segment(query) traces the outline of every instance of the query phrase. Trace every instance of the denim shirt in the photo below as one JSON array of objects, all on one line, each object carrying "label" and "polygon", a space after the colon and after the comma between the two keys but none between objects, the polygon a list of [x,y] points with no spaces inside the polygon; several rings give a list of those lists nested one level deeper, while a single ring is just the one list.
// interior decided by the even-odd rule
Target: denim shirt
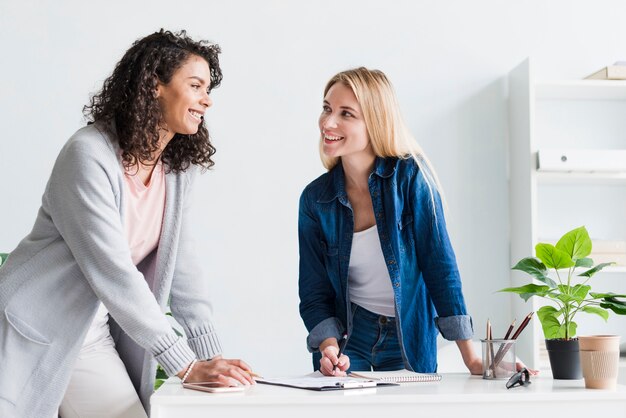
[{"label": "denim shirt", "polygon": [[[394,291],[397,330],[405,366],[417,372],[434,372],[437,368],[437,336],[439,331],[446,340],[470,339],[473,335],[472,322],[466,310],[456,259],[447,232],[440,195],[433,184],[432,194],[421,170],[414,159],[377,158],[368,183],[382,250]],[[300,255],[299,278],[300,313],[308,331],[307,346],[310,352],[317,352],[321,342],[330,337],[340,339],[344,331],[351,335],[352,322],[348,289],[348,271],[354,227],[353,213],[345,188],[345,179],[342,166],[339,162],[331,171],[321,176],[306,187],[301,196],[299,206],[299,241]]]}]

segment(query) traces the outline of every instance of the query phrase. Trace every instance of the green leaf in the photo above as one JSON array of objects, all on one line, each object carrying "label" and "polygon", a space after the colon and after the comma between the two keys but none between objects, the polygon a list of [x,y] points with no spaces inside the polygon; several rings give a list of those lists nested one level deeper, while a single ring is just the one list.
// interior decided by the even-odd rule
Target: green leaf
[{"label": "green leaf", "polygon": [[547,270],[545,265],[538,259],[534,257],[528,257],[519,261],[512,269],[522,271],[530,275],[540,281],[547,284],[551,287],[556,287],[556,283],[551,279],[547,275]]},{"label": "green leaf", "polygon": [[557,298],[562,301],[567,303],[570,302],[582,302],[585,298],[592,286],[586,285],[578,284],[572,287],[565,285],[559,285],[558,288],[561,293]]},{"label": "green leaf", "polygon": [[9,254],[5,253],[0,253],[0,266],[2,266],[6,260],[8,258]]},{"label": "green leaf", "polygon": [[600,307],[606,309],[610,309],[615,313],[621,315],[626,315],[626,303],[618,299],[606,298],[600,303]]},{"label": "green leaf", "polygon": [[591,269],[579,274],[579,276],[591,277],[596,273],[608,266],[615,264],[614,262],[610,262],[608,263],[603,263],[599,264]]},{"label": "green leaf", "polygon": [[552,306],[544,306],[537,310],[537,315],[541,323],[545,339],[563,338],[558,336],[561,328],[561,325],[558,319],[558,317],[560,314],[558,310]]},{"label": "green leaf", "polygon": [[574,337],[576,335],[577,331],[577,325],[575,322],[571,321],[569,323],[568,331],[569,332],[565,333],[566,328],[565,325],[562,325],[560,330],[559,333],[560,337],[558,338],[563,338],[570,339]]},{"label": "green leaf", "polygon": [[157,379],[166,379],[169,377],[160,365],[157,365],[156,376]]},{"label": "green leaf", "polygon": [[593,314],[597,315],[601,317],[606,321],[608,320],[609,314],[606,310],[599,307],[590,306],[586,306],[581,309],[581,310],[587,313]]},{"label": "green leaf", "polygon": [[161,387],[159,386],[162,386],[165,381],[166,380],[160,379],[156,379],[154,385],[154,389],[155,391]]},{"label": "green leaf", "polygon": [[575,266],[578,267],[593,267],[594,262],[593,261],[591,258],[582,258],[580,259],[576,259],[575,262]]},{"label": "green leaf", "polygon": [[598,293],[590,292],[589,295],[595,299],[606,298],[626,298],[626,294],[616,294],[611,292],[607,293]]},{"label": "green leaf", "polygon": [[505,292],[516,293],[520,295],[526,302],[530,297],[535,296],[545,297],[546,294],[550,291],[550,287],[543,285],[528,284],[520,287],[515,287],[505,288],[498,291],[499,292]]},{"label": "green leaf", "polygon": [[588,233],[585,227],[583,226],[572,230],[563,235],[556,245],[556,248],[564,252],[573,260],[585,258],[591,253],[592,247],[592,243]]},{"label": "green leaf", "polygon": [[562,269],[569,268],[575,266],[575,263],[567,253],[551,245],[552,244],[538,243],[535,248],[537,257],[542,261],[545,266],[549,268]]},{"label": "green leaf", "polygon": [[566,304],[570,304],[576,301],[576,299],[572,296],[567,294],[561,293],[556,293],[550,296],[554,299],[557,299],[561,301]]}]

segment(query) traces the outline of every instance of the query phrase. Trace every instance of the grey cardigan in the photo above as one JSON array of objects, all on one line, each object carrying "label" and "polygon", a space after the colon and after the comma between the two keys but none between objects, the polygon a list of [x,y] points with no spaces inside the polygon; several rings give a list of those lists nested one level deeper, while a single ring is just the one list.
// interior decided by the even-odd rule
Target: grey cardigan
[{"label": "grey cardigan", "polygon": [[[47,184],[32,232],[20,242],[0,271],[0,417],[38,417],[55,416],[69,380],[75,359],[101,300],[109,312],[111,332],[120,355],[147,411],[153,387],[157,361],[170,376],[182,370],[195,358],[209,359],[222,351],[211,320],[211,307],[208,301],[208,283],[202,275],[191,237],[193,228],[188,219],[191,183],[198,170],[193,166],[185,172],[166,174],[166,207],[158,248],[135,267],[124,232],[124,182],[119,150],[113,128],[97,123],[78,130],[61,150]],[[164,314],[169,299],[171,311],[186,333],[187,340],[176,335]]]}]

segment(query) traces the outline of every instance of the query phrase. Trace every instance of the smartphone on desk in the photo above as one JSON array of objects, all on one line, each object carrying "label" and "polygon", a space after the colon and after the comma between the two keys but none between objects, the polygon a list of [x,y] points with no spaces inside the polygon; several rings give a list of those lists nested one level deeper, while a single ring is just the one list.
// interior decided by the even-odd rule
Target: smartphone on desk
[{"label": "smartphone on desk", "polygon": [[190,389],[212,393],[222,393],[237,392],[241,392],[245,390],[245,386],[224,386],[217,382],[195,382],[193,383],[184,383],[182,384],[184,388]]}]

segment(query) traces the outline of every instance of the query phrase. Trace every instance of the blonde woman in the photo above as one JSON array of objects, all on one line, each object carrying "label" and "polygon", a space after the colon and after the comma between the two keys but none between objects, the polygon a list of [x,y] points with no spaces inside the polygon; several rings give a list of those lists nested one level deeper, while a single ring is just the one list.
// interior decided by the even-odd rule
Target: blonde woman
[{"label": "blonde woman", "polygon": [[[322,112],[319,119],[321,160],[328,171],[306,187],[300,199],[299,220],[300,272],[299,278],[300,314],[308,330],[307,347],[313,354],[314,367],[326,375],[342,375],[349,370],[395,370],[405,368],[419,372],[435,372],[437,368],[436,336],[440,332],[445,339],[456,341],[466,366],[472,374],[482,374],[482,362],[472,348],[472,322],[466,308],[454,253],[447,233],[439,185],[434,171],[421,149],[405,127],[391,83],[382,71],[357,68],[336,74],[325,86]],[[341,339],[346,348],[338,356]]]}]

